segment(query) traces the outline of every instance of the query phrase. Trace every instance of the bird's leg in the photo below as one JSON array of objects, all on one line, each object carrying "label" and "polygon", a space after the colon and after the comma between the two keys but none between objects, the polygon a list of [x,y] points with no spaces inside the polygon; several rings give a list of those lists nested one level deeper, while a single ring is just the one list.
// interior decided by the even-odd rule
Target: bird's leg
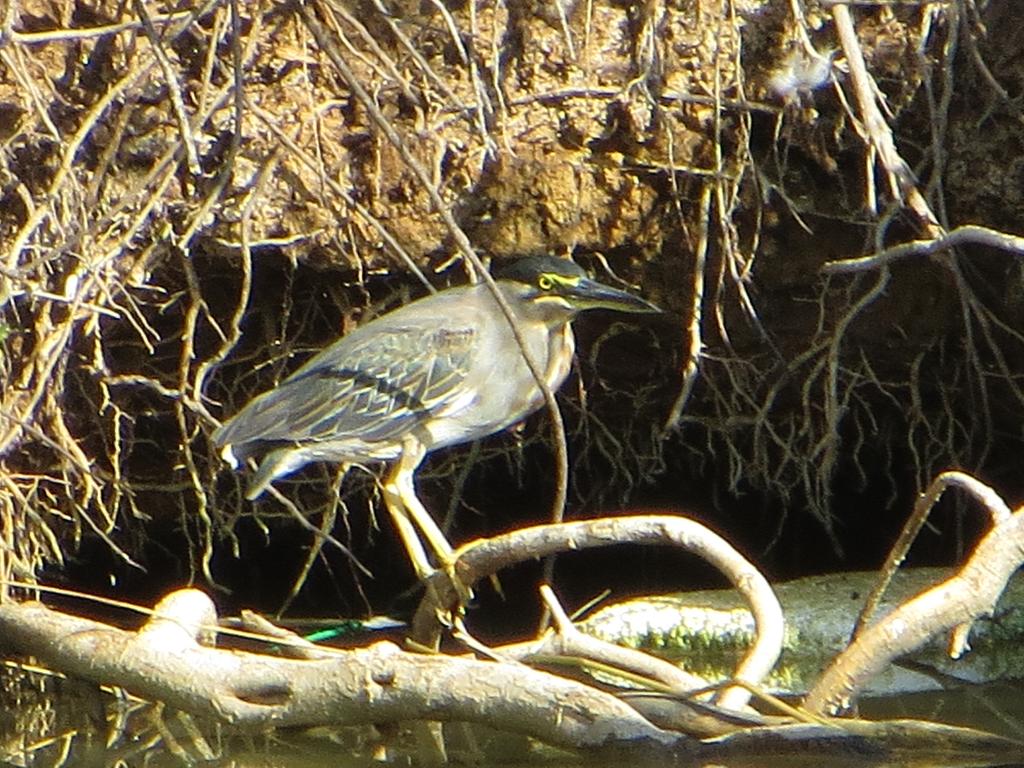
[{"label": "bird's leg", "polygon": [[386,505],[416,573],[418,579],[424,581],[434,572],[434,568],[429,559],[406,507],[400,487],[393,482],[393,478],[389,477],[383,484],[382,489]]},{"label": "bird's leg", "polygon": [[467,602],[471,592],[456,576],[454,567],[457,557],[444,534],[416,495],[414,484],[414,471],[419,465],[425,453],[421,443],[410,436],[404,443],[403,452],[384,481],[383,488],[386,503],[420,580],[425,581],[434,573],[416,529],[417,527],[436,558],[439,566],[447,574],[461,602]]}]

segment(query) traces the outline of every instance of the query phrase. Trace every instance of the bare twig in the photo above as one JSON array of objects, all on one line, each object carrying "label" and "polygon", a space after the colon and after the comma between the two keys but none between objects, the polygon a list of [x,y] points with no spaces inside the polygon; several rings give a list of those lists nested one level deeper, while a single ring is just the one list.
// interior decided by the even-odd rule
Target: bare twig
[{"label": "bare twig", "polygon": [[677,427],[695,384],[704,347],[702,333],[707,259],[710,223],[712,183],[708,182],[702,186],[697,241],[694,257],[690,302],[690,316],[687,328],[688,348],[682,372],[682,381],[679,393],[673,403],[662,429],[667,431]]},{"label": "bare twig", "polygon": [[1018,236],[977,225],[964,225],[944,234],[932,238],[902,243],[869,256],[826,262],[821,271],[827,274],[844,274],[879,269],[901,259],[913,256],[932,255],[959,246],[971,244],[986,246],[1008,251],[1018,255],[1024,255],[1024,237]]},{"label": "bare twig", "polygon": [[[927,202],[918,190],[912,171],[897,150],[892,132],[879,107],[876,95],[876,87],[867,69],[850,10],[846,4],[837,3],[831,5],[831,12],[839,39],[850,70],[850,78],[856,99],[862,127],[870,147],[876,152],[890,182],[890,191],[895,199],[908,205],[918,216],[922,225],[931,234],[935,233],[939,225]],[[872,174],[870,168],[866,178],[871,179]]]},{"label": "bare twig", "polygon": [[[117,34],[124,31],[139,29],[144,25],[142,20],[78,28],[69,28],[35,32],[25,32],[11,31],[10,37],[13,42],[25,45],[39,45],[64,41],[85,40]],[[172,24],[176,22],[190,18],[194,12],[190,10],[150,16],[151,23],[155,26]]]},{"label": "bare twig", "polygon": [[135,0],[134,4],[135,10],[142,22],[142,27],[152,47],[154,55],[164,75],[169,90],[171,102],[181,136],[181,142],[184,149],[188,167],[193,176],[199,176],[202,171],[194,138],[192,134],[190,122],[184,103],[178,78],[164,49],[164,45],[153,24],[142,0]]}]

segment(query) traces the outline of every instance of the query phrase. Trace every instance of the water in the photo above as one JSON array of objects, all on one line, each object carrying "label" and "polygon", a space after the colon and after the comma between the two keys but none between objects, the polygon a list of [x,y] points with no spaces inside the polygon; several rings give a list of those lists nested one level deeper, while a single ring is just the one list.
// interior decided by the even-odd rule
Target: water
[{"label": "water", "polygon": [[[566,754],[534,744],[526,738],[462,724],[397,726],[284,729],[248,736],[228,733],[224,728],[86,684],[8,665],[0,675],[0,760],[12,766],[178,766],[202,764],[212,766],[273,766],[303,768],[398,765],[424,766],[437,764],[445,754],[451,762],[484,766],[579,766],[579,761]],[[920,718],[979,728],[1024,741],[1024,682],[1011,681],[978,686],[958,686],[949,690],[864,700],[859,713],[866,718]],[[776,768],[840,765],[836,754],[827,751],[792,759],[757,756],[738,761],[734,765]],[[938,768],[952,763],[906,761],[886,764]],[[841,765],[878,765],[858,762]],[[991,765],[1013,765],[1005,761]],[[1018,765],[1024,766],[1024,752]]]}]

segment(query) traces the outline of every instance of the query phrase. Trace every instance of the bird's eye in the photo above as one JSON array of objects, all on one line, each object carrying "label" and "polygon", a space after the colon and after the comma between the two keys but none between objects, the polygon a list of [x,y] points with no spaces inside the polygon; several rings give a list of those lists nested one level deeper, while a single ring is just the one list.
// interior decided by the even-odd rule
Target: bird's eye
[{"label": "bird's eye", "polygon": [[543,290],[547,291],[552,289],[554,285],[554,281],[550,276],[546,275],[541,275],[538,279],[538,286]]}]

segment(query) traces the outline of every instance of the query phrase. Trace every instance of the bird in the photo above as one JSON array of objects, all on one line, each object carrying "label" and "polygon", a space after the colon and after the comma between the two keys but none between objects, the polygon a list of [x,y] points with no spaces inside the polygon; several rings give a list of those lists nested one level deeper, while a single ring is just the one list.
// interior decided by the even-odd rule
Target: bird
[{"label": "bird", "polygon": [[[213,444],[232,468],[257,457],[260,461],[245,496],[254,501],[274,482],[315,461],[364,466],[378,463],[391,466],[381,484],[383,499],[419,579],[426,580],[436,571],[419,537],[421,533],[441,568],[452,569],[456,556],[446,537],[415,493],[415,472],[429,451],[484,438],[514,425],[541,407],[545,398],[526,361],[508,319],[488,285],[482,282],[450,288],[420,298],[363,324],[323,349],[273,388],[255,397],[211,434]],[[557,390],[570,373],[575,347],[571,321],[582,311],[601,308],[633,313],[660,312],[657,306],[631,293],[594,280],[574,261],[549,254],[517,258],[500,271],[494,283],[513,313],[525,347],[551,391]]]}]

